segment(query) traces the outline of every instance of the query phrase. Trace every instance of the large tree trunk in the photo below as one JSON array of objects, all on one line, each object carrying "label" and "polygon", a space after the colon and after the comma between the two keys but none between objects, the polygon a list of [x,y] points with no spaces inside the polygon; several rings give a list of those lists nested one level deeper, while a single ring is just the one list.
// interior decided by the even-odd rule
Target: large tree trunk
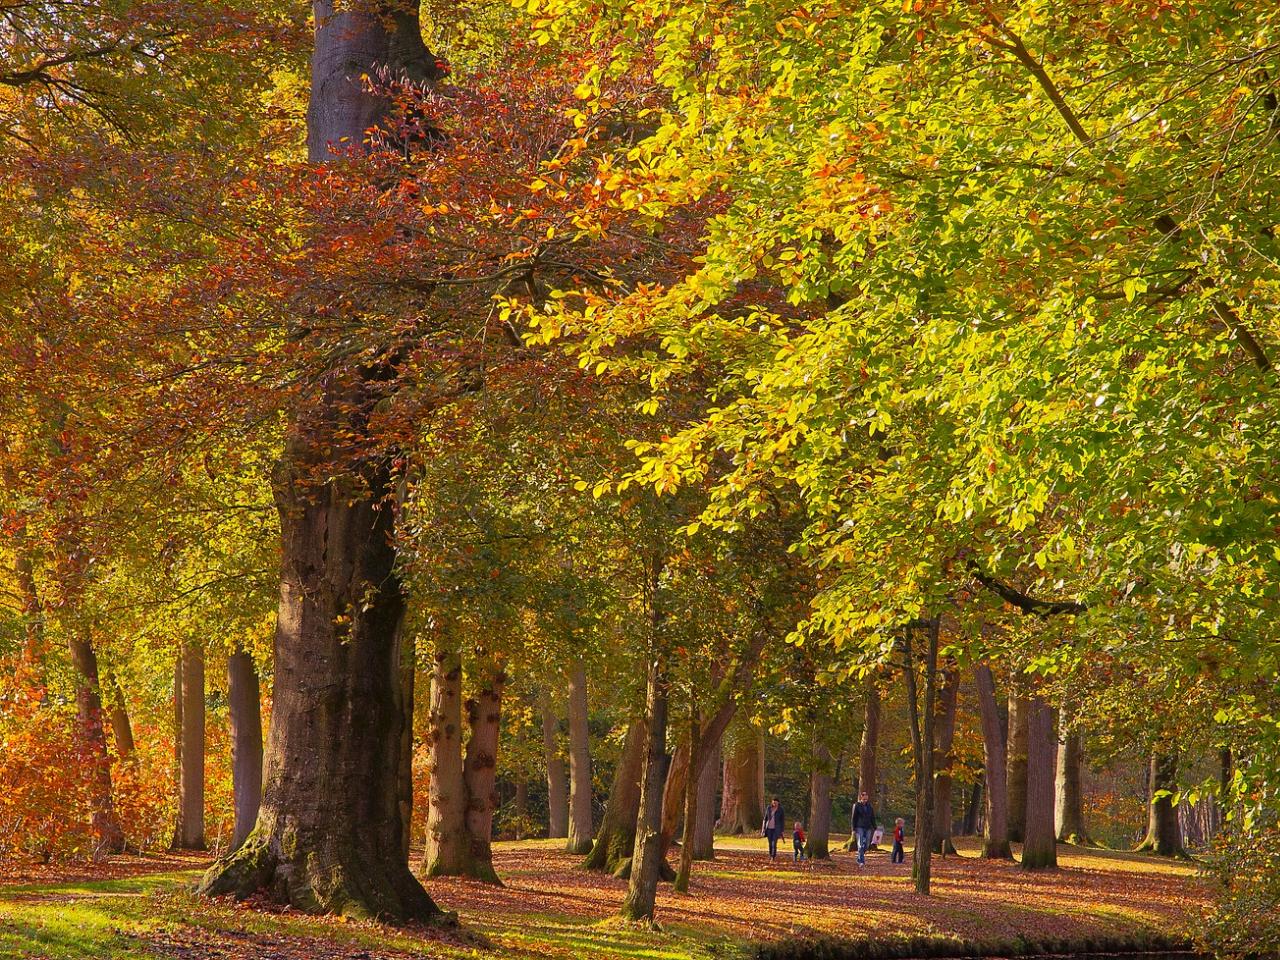
[{"label": "large tree trunk", "polygon": [[668,680],[665,660],[660,653],[654,653],[648,671],[646,706],[646,739],[641,779],[641,792],[629,888],[621,909],[622,916],[628,920],[652,922],[663,855],[661,829],[662,803],[668,763],[666,744],[668,701]]},{"label": "large tree trunk", "polygon": [[689,780],[690,768],[690,744],[681,742],[676,748],[667,766],[662,803],[662,813],[660,827],[662,852],[664,856],[669,850],[681,820],[681,816],[686,804],[686,784]]},{"label": "large tree trunk", "polygon": [[1011,692],[1008,699],[1007,769],[1006,778],[1008,797],[1008,834],[1011,842],[1022,842],[1025,836],[1027,772],[1028,705],[1027,701]]},{"label": "large tree trunk", "polygon": [[88,772],[92,783],[91,798],[91,829],[94,839],[93,859],[101,859],[111,854],[122,852],[125,847],[124,834],[113,805],[110,759],[104,726],[97,659],[90,640],[74,635],[69,640],[69,650],[76,675],[77,735],[92,767]]},{"label": "large tree trunk", "polygon": [[184,644],[182,655],[182,756],[179,795],[181,818],[180,848],[190,850],[202,850],[206,847],[204,829],[205,718],[205,674],[203,649],[196,643]]},{"label": "large tree trunk", "polygon": [[987,859],[1013,859],[1008,835],[1007,782],[1007,748],[998,710],[993,677],[989,666],[984,663],[977,667],[975,673],[979,698],[984,747],[986,814],[982,856]]},{"label": "large tree trunk", "polygon": [[644,720],[636,719],[629,725],[601,822],[591,850],[583,864],[586,869],[616,873],[629,869],[635,842],[636,827],[640,803],[640,780],[646,741]]},{"label": "large tree trunk", "polygon": [[[172,782],[175,786],[180,785],[182,764],[182,656],[180,647],[175,655],[172,694],[172,735],[174,744],[172,774]],[[179,796],[179,802],[175,804],[174,831],[170,845],[171,850],[180,850],[182,833],[182,808]]]},{"label": "large tree trunk", "polygon": [[1060,732],[1056,785],[1055,834],[1060,842],[1082,845],[1090,843],[1084,820],[1082,780],[1083,754],[1082,735],[1077,731],[1067,731],[1067,717],[1060,716],[1059,724]]},{"label": "large tree trunk", "polygon": [[715,802],[722,774],[721,766],[722,762],[721,751],[718,744],[703,766],[697,782],[698,795],[696,803],[697,815],[693,837],[693,846],[692,855],[695,860],[713,860],[715,856],[714,842],[715,838]]},{"label": "large tree trunk", "polygon": [[725,755],[723,789],[720,823],[720,831],[729,835],[755,834],[759,831],[764,807],[763,774],[763,733],[752,727],[746,727],[733,737]]},{"label": "large tree trunk", "polygon": [[468,872],[469,845],[466,826],[467,796],[463,770],[463,725],[462,668],[459,654],[450,640],[440,640],[433,655],[430,694],[428,754],[429,784],[426,836],[422,870],[426,877],[464,875]]},{"label": "large tree trunk", "polygon": [[476,697],[466,702],[469,734],[463,772],[467,799],[466,828],[469,845],[468,875],[495,884],[500,883],[492,862],[492,824],[497,805],[496,780],[497,758],[501,729],[501,701],[506,678],[501,666],[495,666],[488,674]]},{"label": "large tree trunk", "polygon": [[120,684],[113,675],[109,681],[110,695],[109,718],[117,755],[124,762],[136,762],[136,747],[130,718],[124,694]]},{"label": "large tree trunk", "polygon": [[252,656],[241,648],[228,657],[228,699],[231,737],[234,811],[233,849],[239,847],[248,836],[256,822],[262,794],[263,754],[260,689],[258,677]]},{"label": "large tree trunk", "polygon": [[[315,400],[295,417],[273,485],[281,519],[282,567],[271,718],[263,800],[256,829],[233,856],[211,869],[201,885],[204,892],[248,894],[261,889],[302,909],[401,919],[432,917],[440,912],[405,863],[398,783],[404,709],[400,667],[405,600],[396,568],[391,466],[384,454],[359,450],[374,406],[388,392],[389,364],[375,360],[369,368],[328,373]],[[335,12],[333,0],[315,0],[313,12],[316,25],[308,122],[308,151],[311,162],[327,162],[333,147],[359,147],[394,106],[388,97],[367,85],[364,78],[386,73],[418,82],[436,78],[439,69],[423,44],[416,9],[392,0],[380,0]]]},{"label": "large tree trunk", "polygon": [[934,760],[935,772],[934,822],[933,829],[933,851],[945,855],[957,853],[952,839],[953,807],[952,749],[955,729],[960,675],[956,668],[946,670],[943,689],[939,701],[939,715],[937,723],[937,740]]},{"label": "large tree trunk", "polygon": [[925,624],[925,647],[922,657],[924,688],[923,705],[919,701],[915,648],[912,638],[913,628],[908,628],[903,637],[904,664],[914,763],[916,804],[915,814],[916,829],[912,869],[916,892],[926,896],[930,893],[934,792],[933,775],[935,708],[937,696],[937,664],[940,628],[937,620]]},{"label": "large tree trunk", "polygon": [[[683,893],[688,891],[694,857],[694,837],[697,827],[699,795],[699,786],[702,770],[690,771],[686,778],[684,789],[684,825],[679,864],[674,884],[675,890]],[[702,751],[701,734],[701,720],[696,705],[691,705],[689,730],[690,736],[689,754],[695,758]],[[701,765],[704,770],[711,764],[705,763]]]},{"label": "large tree trunk", "polygon": [[1054,728],[1054,709],[1038,697],[1027,701],[1027,775],[1025,828],[1021,864],[1024,869],[1044,869],[1057,867],[1056,840],[1054,821],[1057,740]]},{"label": "large tree trunk", "polygon": [[412,837],[412,822],[414,795],[413,787],[414,773],[413,769],[415,750],[414,719],[417,677],[417,641],[415,635],[404,635],[401,654],[401,677],[403,716],[397,785],[397,792],[402,834],[402,849],[405,862],[409,862]]},{"label": "large tree trunk", "polygon": [[829,846],[831,821],[832,759],[830,748],[820,740],[815,740],[813,751],[813,767],[810,780],[810,802],[808,816],[807,848],[810,859],[828,859],[830,855]]},{"label": "large tree trunk", "polygon": [[1186,856],[1177,809],[1173,802],[1173,794],[1177,793],[1178,765],[1176,752],[1169,744],[1163,744],[1152,754],[1149,773],[1149,821],[1147,835],[1136,849],[1140,851],[1150,851],[1162,856]]},{"label": "large tree trunk", "polygon": [[565,762],[560,752],[559,741],[560,720],[556,715],[549,692],[544,689],[539,696],[543,749],[547,783],[549,816],[548,837],[555,839],[567,838],[569,833],[569,814]]},{"label": "large tree trunk", "polygon": [[579,662],[571,668],[569,676],[569,748],[570,784],[568,838],[566,848],[570,853],[585,854],[590,851],[593,837],[593,793],[589,730],[589,713],[587,679],[584,666]]}]

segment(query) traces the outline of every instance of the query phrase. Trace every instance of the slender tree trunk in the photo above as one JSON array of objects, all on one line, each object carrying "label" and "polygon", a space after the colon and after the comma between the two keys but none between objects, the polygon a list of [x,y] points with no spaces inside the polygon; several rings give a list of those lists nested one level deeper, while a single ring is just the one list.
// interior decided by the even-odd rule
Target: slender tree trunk
[{"label": "slender tree trunk", "polygon": [[646,741],[644,720],[636,719],[629,726],[601,822],[591,850],[583,864],[586,869],[608,872],[616,875],[629,869],[635,842],[636,827],[640,804],[640,780]]},{"label": "slender tree trunk", "polygon": [[238,848],[248,836],[256,822],[262,794],[263,752],[260,687],[256,669],[252,656],[242,649],[238,649],[228,657],[228,697],[232,758],[234,821],[232,848]]},{"label": "slender tree trunk", "polygon": [[983,800],[984,790],[984,783],[981,773],[972,786],[967,803],[962,826],[963,835],[972,836],[977,834],[979,829],[980,811]]},{"label": "slender tree trunk", "polygon": [[[694,859],[694,837],[697,827],[697,816],[699,800],[699,787],[702,770],[689,772],[685,779],[684,800],[684,825],[679,866],[674,885],[677,892],[687,893]],[[691,756],[697,756],[702,749],[701,736],[701,719],[695,703],[690,709],[690,741],[689,752]],[[709,768],[710,764],[703,764],[703,769]]]},{"label": "slender tree trunk", "polygon": [[126,701],[119,681],[113,675],[109,681],[110,693],[110,704],[109,717],[117,754],[122,761],[129,763],[136,761],[136,747]]},{"label": "slender tree trunk", "polygon": [[764,805],[762,778],[763,762],[762,733],[748,726],[733,737],[725,757],[723,791],[720,822],[720,831],[729,835],[754,834],[759,832]]},{"label": "slender tree trunk", "polygon": [[400,673],[403,711],[399,763],[397,778],[397,794],[402,834],[402,849],[405,862],[409,862],[412,838],[412,826],[414,795],[414,773],[415,739],[414,716],[416,706],[417,664],[417,640],[415,635],[407,634],[403,636]]},{"label": "slender tree trunk", "polygon": [[993,677],[989,666],[984,663],[977,667],[975,673],[979,698],[984,747],[986,814],[982,857],[988,859],[1013,859],[1008,834],[1007,748],[998,710]]},{"label": "slender tree trunk", "polygon": [[514,831],[514,837],[518,840],[526,839],[527,834],[526,825],[528,817],[528,798],[529,794],[528,777],[523,769],[518,769],[515,774],[516,780],[514,798],[514,817],[516,825]]},{"label": "slender tree trunk", "polygon": [[833,777],[831,768],[832,760],[831,751],[825,743],[815,738],[813,749],[813,767],[810,780],[810,802],[808,816],[807,848],[810,858],[824,860],[830,858],[831,796]]},{"label": "slender tree trunk", "polygon": [[1006,780],[1008,793],[1008,827],[1009,839],[1013,842],[1022,842],[1025,836],[1027,775],[1028,731],[1027,725],[1029,708],[1026,700],[1010,692],[1008,703],[1008,752]]},{"label": "slender tree trunk", "polygon": [[721,751],[718,744],[713,753],[704,764],[698,779],[697,817],[693,839],[692,857],[696,860],[715,860],[715,805],[717,792],[722,776],[722,760]]},{"label": "slender tree trunk", "polygon": [[203,649],[196,643],[184,644],[182,656],[182,758],[180,782],[180,802],[182,814],[182,829],[180,843],[181,849],[202,850],[206,847],[204,828],[205,718],[205,670]]},{"label": "slender tree trunk", "polygon": [[585,669],[579,661],[571,668],[569,676],[569,741],[570,787],[568,837],[566,848],[571,854],[587,854],[591,848],[593,832],[593,797],[591,756],[590,751],[588,694]]},{"label": "slender tree trunk", "polygon": [[94,839],[94,860],[124,851],[125,839],[113,802],[110,759],[104,726],[97,659],[90,640],[74,635],[69,640],[69,650],[76,674],[77,734],[91,765],[92,794],[91,828]]},{"label": "slender tree trunk", "polygon": [[[260,890],[304,910],[400,919],[429,918],[440,912],[405,863],[398,783],[404,709],[400,670],[405,599],[396,568],[392,466],[383,452],[362,450],[373,408],[393,390],[393,371],[388,360],[373,358],[366,367],[327,374],[315,398],[296,413],[273,484],[281,520],[282,564],[271,717],[263,798],[255,830],[237,852],[205,874],[203,892],[246,895]],[[423,44],[416,10],[391,0],[379,0],[335,11],[332,0],[315,0],[313,11],[316,25],[308,122],[308,154],[314,164],[329,161],[332,147],[360,147],[393,107],[391,99],[365,83],[364,77],[385,74],[419,83],[435,79],[440,69]]]},{"label": "slender tree trunk", "polygon": [[[855,801],[860,792],[867,792],[873,804],[877,802],[878,773],[877,758],[881,726],[881,699],[875,676],[870,676],[865,683],[863,723],[859,752],[859,760],[853,794]],[[857,838],[851,828],[849,840],[843,845],[846,850],[856,849]]]},{"label": "slender tree trunk", "polygon": [[1083,747],[1081,734],[1077,731],[1069,731],[1066,716],[1060,716],[1059,723],[1060,734],[1056,784],[1055,830],[1057,839],[1061,842],[1079,845],[1090,843],[1084,820],[1082,780]]},{"label": "slender tree trunk", "polygon": [[555,713],[549,693],[544,688],[539,695],[543,749],[547,783],[549,819],[548,838],[565,839],[569,834],[569,814],[565,762],[560,753],[559,738],[560,722]]},{"label": "slender tree trunk", "polygon": [[924,627],[926,639],[923,661],[924,690],[923,705],[919,701],[919,696],[912,628],[907,629],[903,637],[908,709],[911,732],[915,773],[916,811],[916,831],[913,854],[913,876],[916,892],[926,896],[930,893],[934,791],[932,786],[935,703],[937,695],[937,666],[940,626],[934,619]]},{"label": "slender tree trunk", "polygon": [[1054,709],[1038,697],[1027,701],[1027,772],[1025,829],[1021,864],[1024,869],[1045,869],[1057,867],[1056,838],[1054,821],[1057,737],[1054,728]]},{"label": "slender tree trunk", "polygon": [[669,850],[680,823],[682,813],[686,803],[686,784],[689,779],[690,769],[690,744],[681,742],[676,748],[667,767],[662,804],[662,814],[660,827],[662,852],[664,857]]},{"label": "slender tree trunk", "polygon": [[175,807],[174,831],[170,845],[171,850],[180,850],[183,830],[182,819],[182,808],[180,790],[182,762],[182,734],[183,728],[182,705],[182,654],[180,648],[175,652],[172,703],[172,732],[174,751],[171,781],[178,791],[177,801]]},{"label": "slender tree trunk", "polygon": [[429,774],[428,809],[425,846],[422,871],[426,877],[465,875],[470,848],[466,832],[467,795],[463,772],[463,722],[462,669],[460,657],[452,641],[446,639],[439,642],[433,657],[430,693],[428,756]]},{"label": "slender tree trunk", "polygon": [[1161,856],[1176,857],[1186,856],[1177,809],[1174,805],[1172,795],[1178,792],[1178,763],[1176,751],[1165,743],[1153,753],[1150,763],[1149,820],[1147,835],[1136,850],[1153,852]]},{"label": "slender tree trunk", "polygon": [[940,698],[940,711],[937,723],[937,739],[935,757],[933,851],[945,855],[957,853],[952,839],[953,821],[953,781],[951,770],[953,761],[952,750],[955,729],[960,675],[958,670],[953,667],[946,671]]},{"label": "slender tree trunk", "polygon": [[506,675],[500,667],[495,667],[488,675],[477,696],[466,703],[469,733],[463,772],[467,800],[466,809],[466,829],[468,845],[466,874],[486,882],[501,885],[492,861],[492,824],[497,805],[496,781],[497,759],[501,728],[501,704]]},{"label": "slender tree trunk", "polygon": [[646,707],[647,736],[642,768],[640,803],[629,888],[621,909],[622,916],[628,920],[652,922],[653,918],[662,857],[661,831],[662,801],[667,770],[666,735],[668,704],[668,678],[665,660],[661,654],[655,654],[651,660],[648,673]]}]

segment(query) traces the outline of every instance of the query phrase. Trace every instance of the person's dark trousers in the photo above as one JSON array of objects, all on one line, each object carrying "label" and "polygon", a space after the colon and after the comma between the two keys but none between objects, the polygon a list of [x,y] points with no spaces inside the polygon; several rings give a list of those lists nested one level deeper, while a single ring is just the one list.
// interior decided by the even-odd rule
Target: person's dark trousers
[{"label": "person's dark trousers", "polygon": [[805,853],[803,844],[796,842],[793,843],[794,849],[793,859],[797,862],[805,860]]},{"label": "person's dark trousers", "polygon": [[778,842],[781,834],[771,830],[767,832],[769,850],[769,856],[776,859]]},{"label": "person's dark trousers", "polygon": [[905,854],[903,844],[899,841],[895,840],[892,848],[891,863],[905,863]]},{"label": "person's dark trousers", "polygon": [[857,837],[857,863],[865,865],[865,858],[866,852],[870,845],[873,832],[872,828],[864,827],[860,827],[856,829]]}]

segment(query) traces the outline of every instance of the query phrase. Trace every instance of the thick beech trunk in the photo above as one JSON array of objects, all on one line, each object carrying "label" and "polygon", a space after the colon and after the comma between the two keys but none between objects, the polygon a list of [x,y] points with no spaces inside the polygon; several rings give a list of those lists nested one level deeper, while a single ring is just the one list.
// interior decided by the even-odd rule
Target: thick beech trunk
[{"label": "thick beech trunk", "polygon": [[714,842],[715,838],[716,798],[722,775],[722,758],[720,749],[718,744],[705,763],[697,781],[698,796],[696,802],[697,816],[692,840],[693,844],[692,855],[695,860],[713,860],[715,856]]},{"label": "thick beech trunk", "polygon": [[998,710],[993,678],[989,665],[979,664],[975,672],[980,708],[984,747],[986,813],[982,856],[987,859],[1013,859],[1008,836],[1007,783],[1007,748]]},{"label": "thick beech trunk", "polygon": [[680,823],[686,803],[686,785],[689,779],[690,767],[690,744],[681,742],[674,751],[667,766],[662,803],[662,812],[660,828],[662,849],[664,856],[670,848]]},{"label": "thick beech trunk", "polygon": [[1176,751],[1166,743],[1156,750],[1151,757],[1149,772],[1149,820],[1147,834],[1136,850],[1153,852],[1162,856],[1186,856],[1178,813],[1173,801],[1173,794],[1177,793],[1178,765]]},{"label": "thick beech trunk", "polygon": [[204,827],[205,719],[205,669],[203,649],[196,643],[184,644],[182,653],[182,754],[179,791],[180,825],[179,845],[182,849],[201,850],[206,848]]},{"label": "thick beech trunk", "polygon": [[1054,818],[1057,739],[1054,731],[1054,709],[1039,698],[1027,700],[1027,774],[1025,828],[1021,864],[1024,869],[1057,868],[1056,841]]},{"label": "thick beech trunk", "polygon": [[[172,782],[175,786],[180,785],[182,762],[182,657],[180,647],[175,656],[172,695],[172,734],[174,747],[172,773]],[[180,849],[182,832],[182,813],[180,799],[175,805],[174,831],[170,845],[171,850]]]},{"label": "thick beech trunk", "polygon": [[422,871],[425,876],[466,875],[469,846],[466,834],[466,790],[463,773],[463,724],[462,669],[459,655],[449,642],[441,642],[433,654],[430,693],[428,752],[429,785],[426,835]]},{"label": "thick beech trunk", "polygon": [[1025,836],[1027,772],[1028,702],[1010,692],[1008,703],[1007,771],[1006,778],[1008,797],[1008,835],[1011,842],[1022,842]]},{"label": "thick beech trunk", "polygon": [[1084,820],[1082,780],[1083,756],[1082,735],[1077,731],[1067,731],[1067,722],[1065,716],[1060,716],[1060,733],[1056,782],[1055,835],[1060,842],[1081,845],[1090,843]]},{"label": "thick beech trunk", "polygon": [[585,854],[590,851],[593,837],[593,794],[589,728],[589,710],[586,672],[581,663],[575,663],[569,673],[569,766],[570,783],[568,836],[566,848],[570,853]]},{"label": "thick beech trunk", "polygon": [[124,762],[136,762],[136,747],[130,718],[123,691],[117,679],[113,676],[110,681],[110,701],[109,718],[117,755]]},{"label": "thick beech trunk", "polygon": [[903,637],[904,663],[915,775],[916,829],[912,869],[916,892],[925,895],[930,894],[934,790],[933,785],[934,732],[937,691],[937,666],[940,626],[935,619],[924,626],[925,643],[920,655],[924,684],[923,704],[919,698],[915,644],[912,638],[913,628],[908,628]]},{"label": "thick beech trunk", "polygon": [[469,846],[467,874],[490,883],[500,883],[492,862],[492,824],[498,801],[496,786],[497,757],[501,728],[501,704],[506,675],[498,666],[489,673],[477,696],[466,703],[469,733],[463,772],[466,795],[466,830]]},{"label": "thick beech trunk", "polygon": [[665,659],[656,653],[651,660],[648,672],[646,703],[646,737],[641,778],[641,789],[635,841],[628,891],[621,908],[621,915],[628,920],[652,922],[663,857],[661,824],[663,795],[668,763],[666,744],[669,686]]},{"label": "thick beech trunk", "polygon": [[646,742],[644,721],[639,719],[630,722],[598,832],[583,865],[585,869],[616,873],[629,869],[635,842],[637,820],[640,802],[640,780]]},{"label": "thick beech trunk", "polygon": [[397,781],[397,794],[402,833],[402,849],[405,862],[409,862],[412,836],[413,788],[414,775],[413,770],[415,749],[414,722],[417,676],[417,641],[414,635],[404,635],[401,654],[402,722],[401,740]]},{"label": "thick beech trunk", "polygon": [[[366,368],[328,373],[316,398],[295,417],[274,482],[282,535],[281,591],[275,643],[275,669],[263,799],[256,828],[237,852],[205,875],[203,892],[248,894],[260,890],[302,909],[400,919],[432,917],[440,912],[404,861],[399,789],[405,710],[400,672],[405,601],[395,565],[391,467],[384,456],[360,450],[373,406],[387,394],[391,371],[383,360]],[[439,69],[423,44],[415,8],[390,0],[377,0],[335,12],[333,0],[318,0],[312,5],[316,27],[308,121],[308,155],[313,163],[327,162],[333,148],[361,149],[368,130],[386,118],[393,104],[363,78],[384,73],[418,82],[434,79]]]},{"label": "thick beech trunk", "polygon": [[548,837],[556,839],[567,838],[569,833],[569,803],[566,776],[566,764],[560,752],[559,738],[560,722],[556,714],[549,694],[544,688],[539,697],[543,749],[547,785],[549,818]]},{"label": "thick beech trunk", "polygon": [[933,851],[945,855],[957,853],[952,839],[953,807],[952,749],[955,729],[960,675],[958,669],[952,668],[946,671],[943,688],[939,700],[939,714],[937,722],[935,757]]},{"label": "thick beech trunk", "polygon": [[263,752],[260,687],[257,672],[252,656],[241,648],[228,657],[228,696],[232,757],[234,820],[232,848],[237,848],[248,836],[256,822],[262,794]]},{"label": "thick beech trunk", "polygon": [[725,755],[723,789],[719,831],[730,835],[755,834],[759,833],[764,806],[763,773],[763,735],[761,731],[749,727],[740,731],[732,740]]},{"label": "thick beech trunk", "polygon": [[91,828],[94,839],[94,860],[125,850],[125,839],[113,802],[110,759],[104,725],[97,659],[91,643],[88,639],[73,635],[69,640],[69,651],[76,675],[77,736],[92,768],[90,774],[92,784],[91,803]]},{"label": "thick beech trunk", "polygon": [[828,859],[830,855],[829,846],[831,820],[832,760],[831,751],[825,743],[817,739],[813,748],[813,768],[811,772],[807,840],[808,853],[811,859]]}]

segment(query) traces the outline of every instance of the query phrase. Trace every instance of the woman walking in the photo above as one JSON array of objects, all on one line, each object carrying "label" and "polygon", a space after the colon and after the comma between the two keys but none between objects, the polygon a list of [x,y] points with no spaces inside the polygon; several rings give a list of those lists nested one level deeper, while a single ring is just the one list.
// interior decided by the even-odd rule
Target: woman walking
[{"label": "woman walking", "polygon": [[768,839],[769,855],[771,859],[776,859],[778,842],[784,831],[785,814],[778,798],[774,797],[765,811],[762,826],[762,834]]}]

